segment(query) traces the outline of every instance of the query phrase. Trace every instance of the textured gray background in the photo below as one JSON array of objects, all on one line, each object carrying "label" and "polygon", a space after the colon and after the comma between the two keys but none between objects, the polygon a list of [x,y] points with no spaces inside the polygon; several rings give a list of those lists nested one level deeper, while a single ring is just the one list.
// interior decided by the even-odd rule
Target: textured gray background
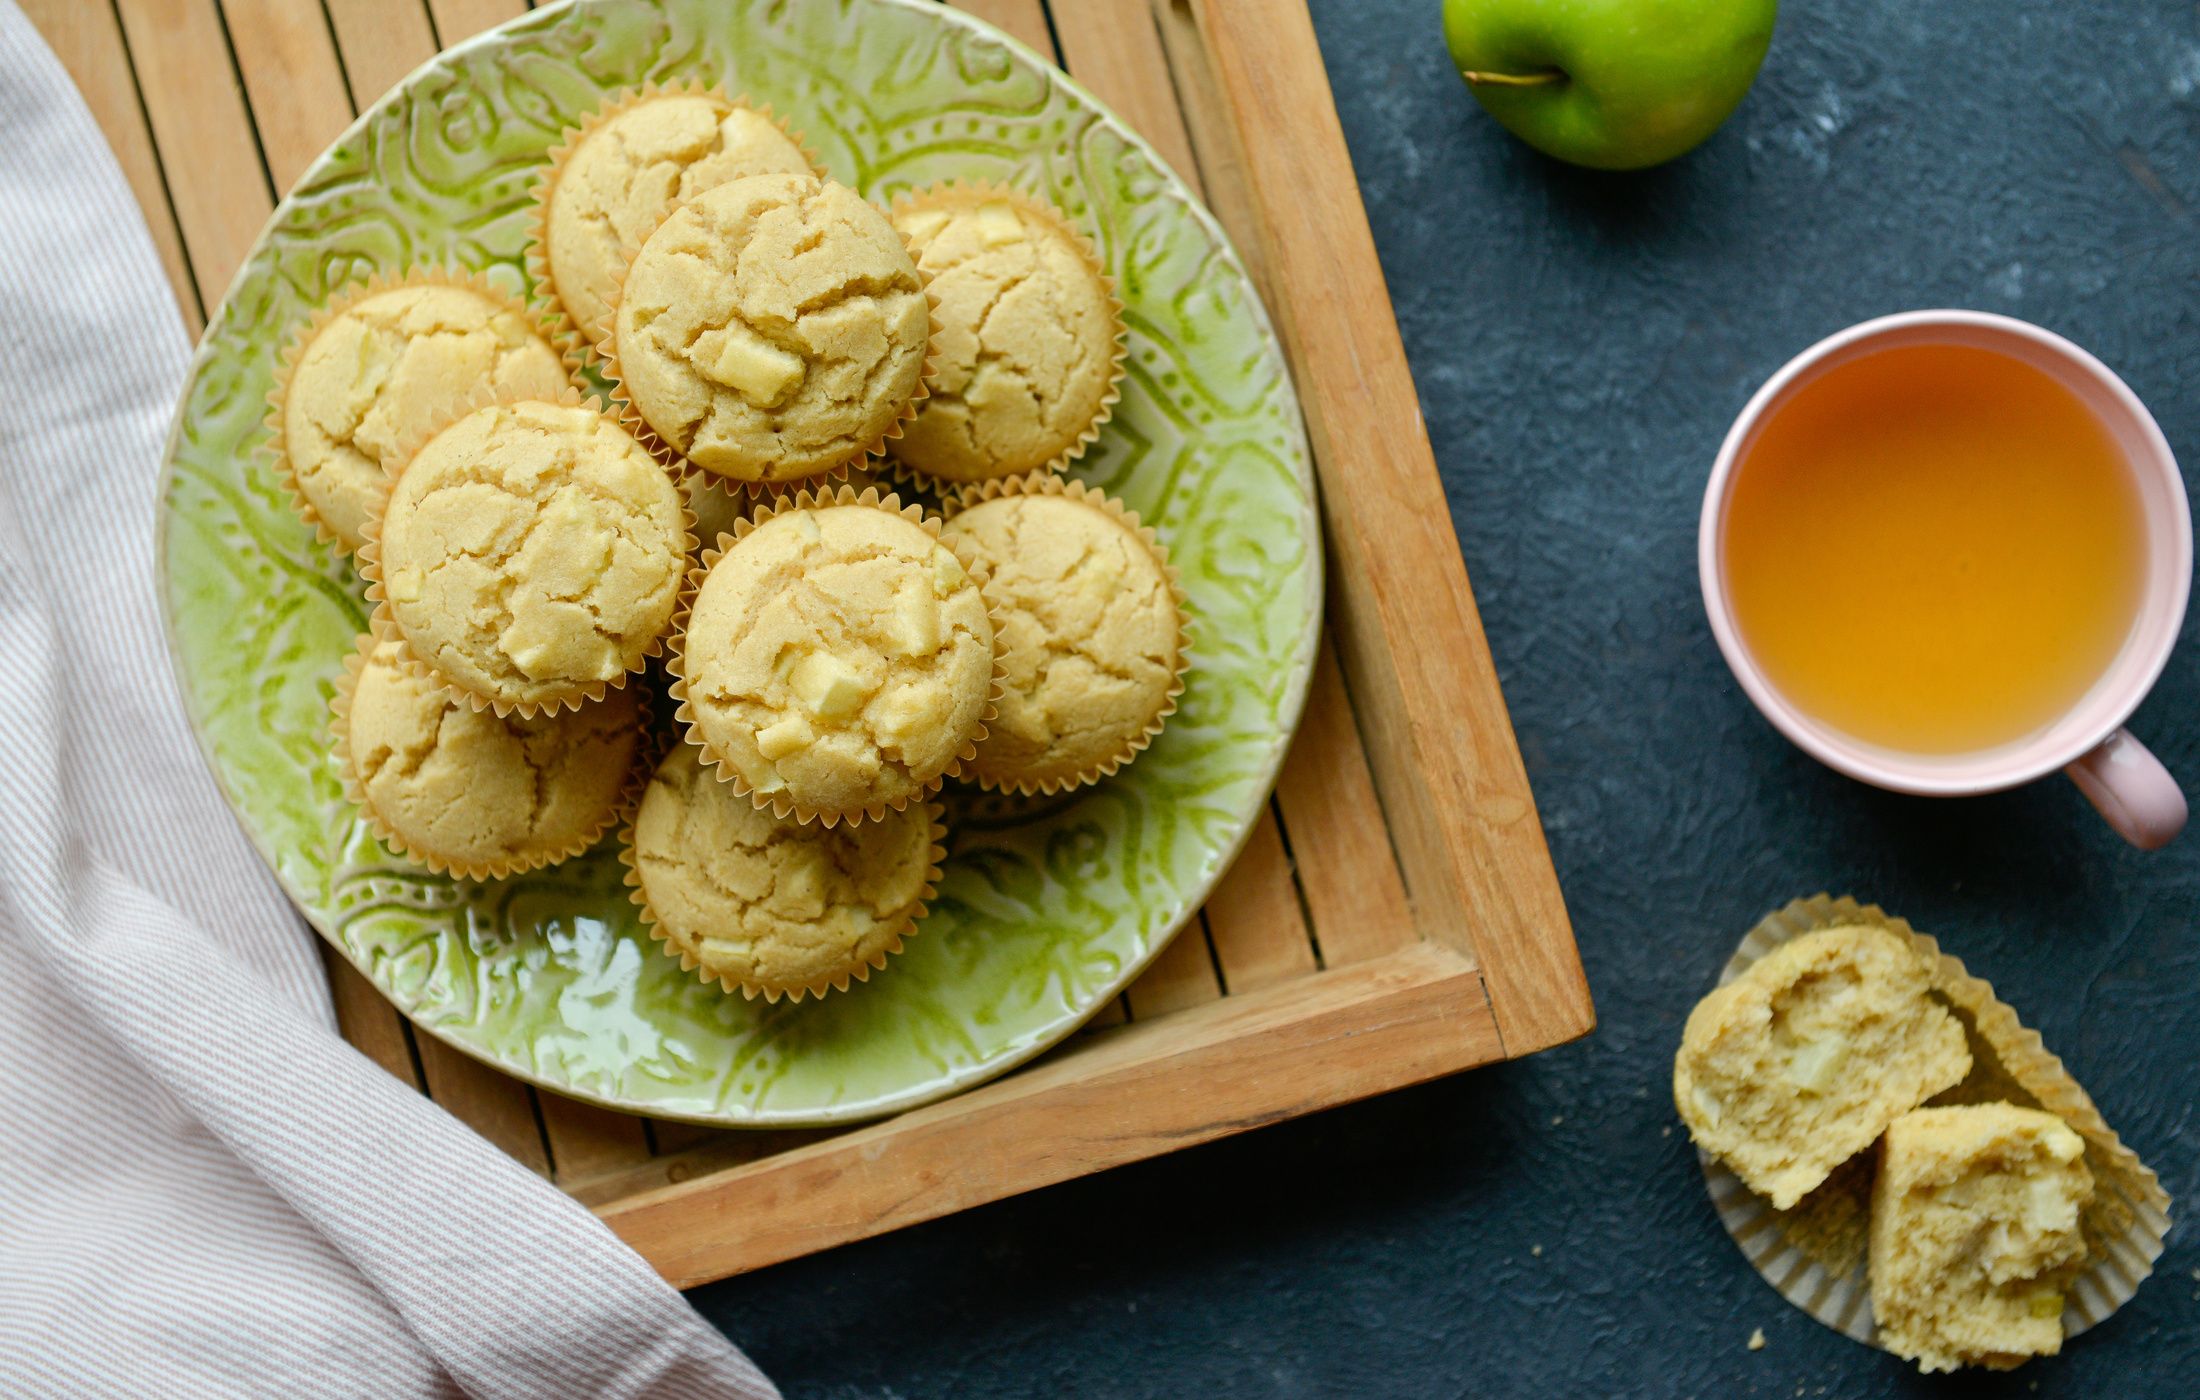
[{"label": "textured gray background", "polygon": [[[2200,1194],[2200,1132],[2191,1124],[2200,1029],[2200,830],[2154,857],[2125,851],[2059,780],[1993,799],[1938,803],[1876,793],[1820,770],[1785,746],[1733,687],[1701,618],[1692,554],[1699,493],[1722,432],[1756,384],[1810,340],[1868,315],[1933,304],[2009,311],[2074,337],[2127,376],[2189,464],[2200,465],[2200,239],[2200,13],[2193,4],[2037,0],[1789,0],[1758,87],[1726,130],[1677,166],[1637,177],[1588,176],[1536,158],[1479,113],[1446,61],[1435,0],[1315,0],[1316,18],[1438,457],[1602,1016],[1593,1038],[1558,1051],[1087,1180],[699,1291],[695,1299],[797,1397],[1657,1395],[2190,1395],[2200,1390],[2200,1245],[2185,1228],[2136,1302],[2064,1355],[2008,1377],[1929,1381],[1810,1322],[1762,1284],[1716,1225],[1666,1093],[1680,1023],[1744,927],[1789,896],[1827,888],[1874,898],[1945,940],[2041,1030],[2182,1202]],[[2200,796],[2200,648],[2189,635],[2134,727]]]}]

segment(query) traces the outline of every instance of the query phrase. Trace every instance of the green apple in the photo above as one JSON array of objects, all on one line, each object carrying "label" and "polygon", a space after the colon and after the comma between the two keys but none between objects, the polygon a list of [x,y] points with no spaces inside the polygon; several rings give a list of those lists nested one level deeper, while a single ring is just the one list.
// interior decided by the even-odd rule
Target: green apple
[{"label": "green apple", "polygon": [[1444,24],[1450,53],[1479,103],[1514,134],[1548,155],[1579,165],[1611,170],[1643,168],[1675,158],[1701,143],[1730,115],[1750,87],[1768,48],[1775,22],[1778,0],[1444,0]]}]

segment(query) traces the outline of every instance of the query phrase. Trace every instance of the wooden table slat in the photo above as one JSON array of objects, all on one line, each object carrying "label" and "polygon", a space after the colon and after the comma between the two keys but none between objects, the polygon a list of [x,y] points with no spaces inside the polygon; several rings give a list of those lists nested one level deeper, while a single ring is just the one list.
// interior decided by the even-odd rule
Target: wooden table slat
[{"label": "wooden table slat", "polygon": [[195,339],[203,326],[203,312],[124,45],[123,35],[113,7],[81,0],[24,0],[24,10],[67,70],[110,145],[144,215],[190,336]]},{"label": "wooden table slat", "polygon": [[201,304],[210,316],[272,211],[273,196],[214,0],[117,0],[128,51]]},{"label": "wooden table slat", "polygon": [[438,51],[437,35],[426,8],[417,0],[324,0],[353,100],[362,111],[373,104],[395,84]]},{"label": "wooden table slat", "polygon": [[447,48],[501,23],[526,13],[529,7],[526,0],[429,0],[429,7],[441,46]]},{"label": "wooden table slat", "polygon": [[246,92],[251,116],[278,196],[294,185],[311,162],[341,133],[353,115],[343,73],[326,17],[318,4],[306,5],[293,0],[222,0],[223,16]]}]

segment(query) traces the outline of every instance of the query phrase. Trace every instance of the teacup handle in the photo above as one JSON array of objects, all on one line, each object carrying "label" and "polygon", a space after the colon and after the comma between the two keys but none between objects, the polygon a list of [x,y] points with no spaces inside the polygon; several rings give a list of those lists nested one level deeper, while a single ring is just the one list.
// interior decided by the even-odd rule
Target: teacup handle
[{"label": "teacup handle", "polygon": [[2100,745],[2067,765],[2064,771],[2115,830],[2135,847],[2150,851],[2162,847],[2179,834],[2188,820],[2188,804],[2175,779],[2155,756],[2125,730],[2118,730]]}]

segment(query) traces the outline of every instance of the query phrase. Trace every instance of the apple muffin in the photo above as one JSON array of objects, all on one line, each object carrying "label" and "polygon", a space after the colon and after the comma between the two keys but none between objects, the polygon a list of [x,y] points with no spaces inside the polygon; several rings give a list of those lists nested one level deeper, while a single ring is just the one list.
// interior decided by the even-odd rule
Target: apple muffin
[{"label": "apple muffin", "polygon": [[967,501],[943,526],[943,537],[966,543],[987,570],[987,590],[998,610],[1003,693],[968,769],[983,785],[1023,792],[1056,792],[1113,774],[1149,745],[1175,707],[1185,662],[1182,603],[1159,542],[1114,501],[1081,485],[1043,475],[1012,480]]},{"label": "apple muffin", "polygon": [[1888,930],[1860,925],[1818,930],[1784,944],[1702,999],[1688,1018],[1674,1068],[1674,1101],[1695,1142],[1727,1164],[1752,1189],[1784,1211],[1822,1183],[1834,1168],[1871,1145],[1892,1121],[1961,1081],[1972,1066],[1962,1026],[1931,994],[1931,968],[1907,942]]},{"label": "apple muffin", "polygon": [[818,995],[869,979],[916,929],[937,878],[942,831],[937,804],[913,803],[876,821],[832,827],[773,816],[711,771],[693,745],[680,744],[664,757],[640,801],[625,856],[645,924],[683,965],[727,989],[772,1000]]},{"label": "apple muffin", "polygon": [[375,287],[337,304],[301,332],[271,407],[271,450],[309,519],[348,550],[356,550],[383,507],[399,447],[430,425],[429,419],[454,396],[482,390],[499,396],[557,398],[569,385],[560,356],[528,313],[489,288],[423,272],[399,286]]},{"label": "apple muffin", "polygon": [[676,611],[690,543],[688,516],[677,487],[659,464],[617,424],[585,404],[522,401],[478,407],[428,438],[400,471],[377,532],[362,555],[362,567],[375,585],[379,611],[422,664],[476,703],[526,713],[580,704],[657,655]]},{"label": "apple muffin", "polygon": [[1061,467],[1084,452],[1118,397],[1123,329],[1117,301],[1090,245],[1052,205],[1007,187],[954,185],[931,189],[896,202],[893,222],[907,237],[937,304],[938,349],[928,395],[891,449],[894,459],[913,471],[945,482],[965,483]]},{"label": "apple muffin", "polygon": [[836,496],[765,509],[702,573],[677,656],[682,716],[691,739],[762,807],[827,824],[878,816],[928,794],[967,759],[985,732],[996,670],[994,625],[978,577],[918,512],[845,489]]},{"label": "apple muffin", "polygon": [[625,688],[574,710],[531,718],[476,710],[408,662],[403,644],[388,635],[367,634],[348,664],[333,704],[335,749],[347,793],[385,844],[426,867],[470,878],[493,878],[554,863],[586,851],[614,824],[634,789],[644,718],[638,694]]},{"label": "apple muffin", "polygon": [[715,91],[651,89],[628,94],[610,104],[569,135],[560,158],[538,192],[534,254],[544,281],[587,346],[595,347],[610,334],[616,291],[633,252],[676,207],[703,191],[744,176],[770,173],[809,174],[813,167],[796,138],[765,113]]},{"label": "apple muffin", "polygon": [[2079,1218],[2095,1189],[2082,1138],[2052,1113],[1998,1103],[1919,1109],[1898,1119],[1886,1129],[1871,1203],[1869,1270],[1872,1307],[1881,1343],[1929,1373],[1971,1364],[2006,1369],[2034,1356],[2057,1354],[2063,1339],[2064,1292],[2087,1253]]},{"label": "apple muffin", "polygon": [[635,427],[696,468],[739,483],[773,484],[826,474],[861,462],[910,414],[922,386],[932,322],[923,282],[904,242],[882,212],[845,187],[807,174],[748,176],[705,191],[681,206],[650,235],[626,274],[614,322],[609,369]]}]

